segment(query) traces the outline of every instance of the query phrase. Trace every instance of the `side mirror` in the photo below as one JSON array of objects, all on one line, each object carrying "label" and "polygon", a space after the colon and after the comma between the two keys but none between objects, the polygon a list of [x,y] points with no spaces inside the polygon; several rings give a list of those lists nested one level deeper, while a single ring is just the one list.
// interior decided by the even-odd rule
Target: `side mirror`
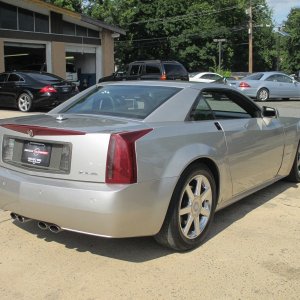
[{"label": "side mirror", "polygon": [[271,107],[263,106],[262,111],[262,115],[263,117],[272,118],[277,118],[279,117],[279,113],[277,109]]}]

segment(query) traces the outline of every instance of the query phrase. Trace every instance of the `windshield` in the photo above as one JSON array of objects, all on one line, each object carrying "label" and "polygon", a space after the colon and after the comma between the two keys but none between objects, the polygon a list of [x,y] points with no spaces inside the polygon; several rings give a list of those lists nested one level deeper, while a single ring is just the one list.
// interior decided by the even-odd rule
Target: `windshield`
[{"label": "windshield", "polygon": [[113,86],[97,87],[89,93],[78,99],[68,107],[63,109],[60,113],[92,114],[100,114],[140,119],[144,119],[159,106],[182,89],[179,88],[154,86],[112,85]]}]

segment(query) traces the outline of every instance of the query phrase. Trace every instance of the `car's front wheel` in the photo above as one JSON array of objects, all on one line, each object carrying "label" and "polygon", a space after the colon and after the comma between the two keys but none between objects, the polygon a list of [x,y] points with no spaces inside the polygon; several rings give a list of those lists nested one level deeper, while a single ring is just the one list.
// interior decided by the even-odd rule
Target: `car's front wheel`
[{"label": "car's front wheel", "polygon": [[155,237],[158,242],[163,245],[178,251],[186,251],[197,247],[205,238],[211,224],[214,215],[216,203],[216,184],[213,176],[210,170],[204,164],[194,164],[187,168],[180,178],[175,188],[167,214],[163,225],[160,231]]},{"label": "car's front wheel", "polygon": [[267,101],[269,98],[269,93],[268,89],[264,88],[261,88],[257,93],[257,97],[256,97],[258,101]]},{"label": "car's front wheel", "polygon": [[299,142],[297,150],[293,164],[292,168],[288,177],[286,178],[290,181],[295,182],[300,182],[300,142]]},{"label": "car's front wheel", "polygon": [[17,100],[17,106],[19,110],[23,112],[27,112],[31,110],[32,108],[32,100],[31,96],[27,93],[23,92],[25,93],[20,94]]}]

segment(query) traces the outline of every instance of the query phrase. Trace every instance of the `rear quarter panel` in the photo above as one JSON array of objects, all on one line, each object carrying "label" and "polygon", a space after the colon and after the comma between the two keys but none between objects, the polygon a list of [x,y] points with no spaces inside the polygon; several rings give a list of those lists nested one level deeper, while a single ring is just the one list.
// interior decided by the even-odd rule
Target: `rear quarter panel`
[{"label": "rear quarter panel", "polygon": [[187,167],[192,163],[201,158],[208,158],[217,166],[220,180],[220,197],[219,202],[225,201],[232,196],[232,185],[228,165],[226,159],[226,154],[227,150],[224,133],[216,128],[212,121],[202,121],[200,122],[181,122],[176,123],[171,126],[167,124],[155,127],[154,130],[137,143],[136,148],[137,154],[138,176],[138,181],[149,181],[158,180],[161,178],[177,178],[176,182]]}]

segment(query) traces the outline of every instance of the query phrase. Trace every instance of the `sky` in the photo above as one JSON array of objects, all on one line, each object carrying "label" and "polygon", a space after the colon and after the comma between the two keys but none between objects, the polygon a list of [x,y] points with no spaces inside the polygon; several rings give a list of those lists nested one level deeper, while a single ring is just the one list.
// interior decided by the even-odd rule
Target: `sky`
[{"label": "sky", "polygon": [[276,25],[280,25],[282,22],[286,20],[289,13],[292,7],[300,7],[300,0],[267,0],[267,2],[269,6],[273,11],[273,18],[276,24]]}]

